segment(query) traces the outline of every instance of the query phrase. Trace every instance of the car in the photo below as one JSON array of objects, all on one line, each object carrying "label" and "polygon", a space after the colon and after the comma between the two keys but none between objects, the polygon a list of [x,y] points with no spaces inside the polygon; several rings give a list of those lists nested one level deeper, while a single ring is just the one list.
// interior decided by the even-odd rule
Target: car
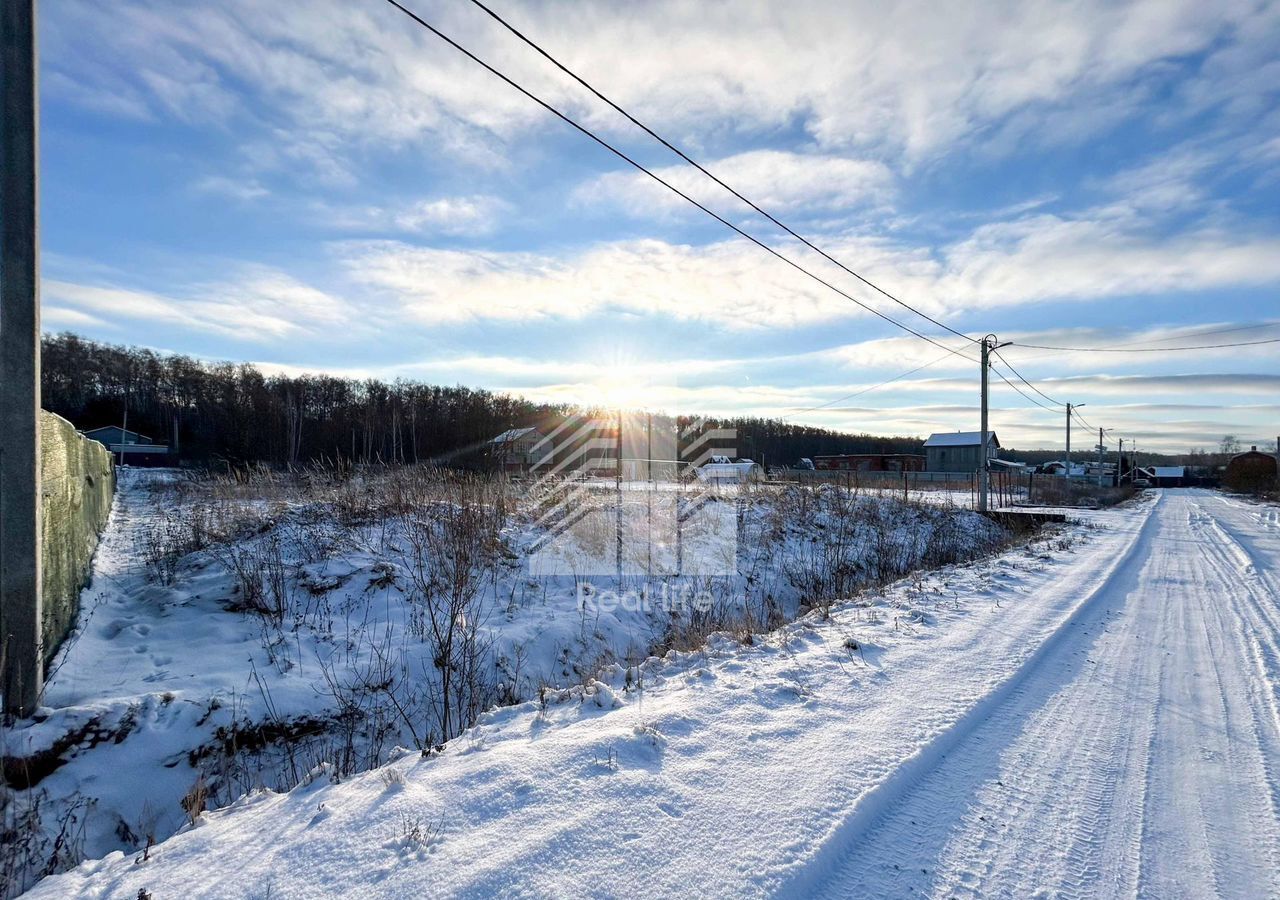
[{"label": "car", "polygon": [[1150,488],[1151,484],[1150,480],[1145,478],[1135,478],[1132,482],[1134,488],[1141,489]]}]

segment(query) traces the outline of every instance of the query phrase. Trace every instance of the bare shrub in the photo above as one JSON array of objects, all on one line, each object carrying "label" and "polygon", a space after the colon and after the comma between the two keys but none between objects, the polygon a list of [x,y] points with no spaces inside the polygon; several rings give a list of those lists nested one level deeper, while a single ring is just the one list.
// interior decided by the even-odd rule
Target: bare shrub
[{"label": "bare shrub", "polygon": [[203,773],[201,772],[183,797],[180,802],[190,824],[195,824],[206,809],[206,802],[209,798],[209,790]]}]

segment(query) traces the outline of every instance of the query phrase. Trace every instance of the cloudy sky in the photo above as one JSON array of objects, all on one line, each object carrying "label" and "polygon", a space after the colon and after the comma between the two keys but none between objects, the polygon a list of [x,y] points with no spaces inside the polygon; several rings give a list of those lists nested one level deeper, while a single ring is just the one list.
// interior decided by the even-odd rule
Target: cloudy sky
[{"label": "cloudy sky", "polygon": [[[607,400],[693,412],[761,414],[854,430],[905,435],[977,427],[977,366],[898,330],[679,201],[379,0],[336,2],[57,2],[41,6],[44,327],[211,358],[254,361],[274,370],[405,377],[509,390],[544,399]],[[1280,433],[1280,343],[1196,353],[1068,353],[1019,348],[1018,343],[1079,347],[1165,347],[1280,338],[1280,3],[1164,0],[1149,3],[537,2],[494,1],[495,9],[588,80],[778,218],[875,283],[958,330],[1014,342],[1002,355],[1052,399],[1085,404],[1084,417],[1152,450],[1212,446],[1228,431],[1259,444]],[[765,222],[587,93],[466,0],[405,0],[431,23],[704,203],[858,299],[965,353],[965,342],[896,306]],[[1063,415],[1031,404],[995,378],[993,424],[1006,446],[1060,446]]]}]

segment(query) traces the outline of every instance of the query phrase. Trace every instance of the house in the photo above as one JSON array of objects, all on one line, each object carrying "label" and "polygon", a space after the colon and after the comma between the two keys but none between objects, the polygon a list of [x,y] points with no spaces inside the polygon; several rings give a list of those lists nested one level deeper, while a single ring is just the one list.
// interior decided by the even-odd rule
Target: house
[{"label": "house", "polygon": [[[933,433],[924,444],[927,460],[927,471],[936,472],[973,473],[980,469],[982,440],[980,432]],[[997,458],[1000,445],[995,432],[989,430],[986,451],[988,458],[993,459]]]},{"label": "house", "polygon": [[119,426],[111,425],[84,431],[85,436],[106,446],[116,457],[118,463],[136,466],[166,466],[174,464],[170,448],[166,445],[157,443],[150,437],[131,430],[127,430]]},{"label": "house", "polygon": [[838,455],[821,455],[812,457],[813,468],[817,470],[830,471],[875,472],[913,472],[925,470],[926,456],[911,454],[840,454]]},{"label": "house", "polygon": [[534,427],[509,429],[489,441],[489,448],[491,457],[503,471],[525,472],[537,461],[539,454],[535,452],[535,447],[544,440],[544,436]]},{"label": "house", "polygon": [[1224,484],[1232,490],[1243,491],[1257,491],[1276,487],[1278,466],[1276,457],[1259,451],[1256,445],[1249,450],[1235,455],[1229,460],[1223,480]]}]

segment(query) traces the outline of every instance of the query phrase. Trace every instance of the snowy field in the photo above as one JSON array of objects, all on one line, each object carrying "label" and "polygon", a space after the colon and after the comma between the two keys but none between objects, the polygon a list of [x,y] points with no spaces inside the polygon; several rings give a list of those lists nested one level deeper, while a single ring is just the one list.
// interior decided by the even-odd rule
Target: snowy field
[{"label": "snowy field", "polygon": [[[1280,510],[1201,490],[1173,490],[1112,510],[1080,513],[1083,521],[1047,540],[892,583],[744,643],[714,634],[704,648],[609,666],[584,685],[545,690],[528,702],[492,709],[437,754],[395,749],[380,769],[340,779],[326,761],[291,791],[254,790],[225,809],[208,812],[147,852],[114,853],[39,883],[32,896],[319,896],[623,896],[645,894],[708,896],[1278,896],[1280,885]],[[153,776],[134,759],[95,757],[96,778],[116,778],[138,791]],[[181,699],[142,709],[143,728],[181,715]],[[109,696],[120,678],[103,656],[96,691]],[[91,685],[55,676],[70,703]]]},{"label": "snowy field", "polygon": [[200,897],[623,895],[1261,897],[1280,894],[1280,695],[1280,511],[1199,490],[1151,493],[1145,502],[1093,514],[1055,547],[1027,548],[890,587],[880,600],[896,599],[907,614],[885,605],[837,604],[828,620],[814,614],[748,646],[715,637],[707,648],[604,673],[598,681],[484,715],[476,726],[429,760],[416,753],[338,785],[321,776],[287,794],[257,791],[227,810],[207,814],[147,855],[118,853],[42,882],[32,896],[135,897],[139,890]]},{"label": "snowy field", "polygon": [[[620,511],[608,489],[539,490],[423,476],[405,470],[349,480],[263,478],[246,483],[195,481],[171,472],[126,470],[75,633],[59,653],[37,716],[4,732],[6,849],[2,858],[9,889],[116,850],[150,861],[160,841],[241,797],[347,780],[406,752],[434,765],[486,732],[466,730],[484,710],[535,700],[547,725],[581,700],[583,683],[601,675],[590,696],[629,698],[680,658],[650,658],[715,642],[752,641],[804,613],[856,595],[868,627],[896,635],[928,631],[948,580],[925,575],[878,593],[906,573],[987,557],[1009,538],[984,518],[947,504],[795,487],[695,496],[677,537],[660,514],[664,499],[630,485]],[[879,645],[860,646],[854,665],[872,664]],[[625,574],[617,577],[620,534]]]}]

